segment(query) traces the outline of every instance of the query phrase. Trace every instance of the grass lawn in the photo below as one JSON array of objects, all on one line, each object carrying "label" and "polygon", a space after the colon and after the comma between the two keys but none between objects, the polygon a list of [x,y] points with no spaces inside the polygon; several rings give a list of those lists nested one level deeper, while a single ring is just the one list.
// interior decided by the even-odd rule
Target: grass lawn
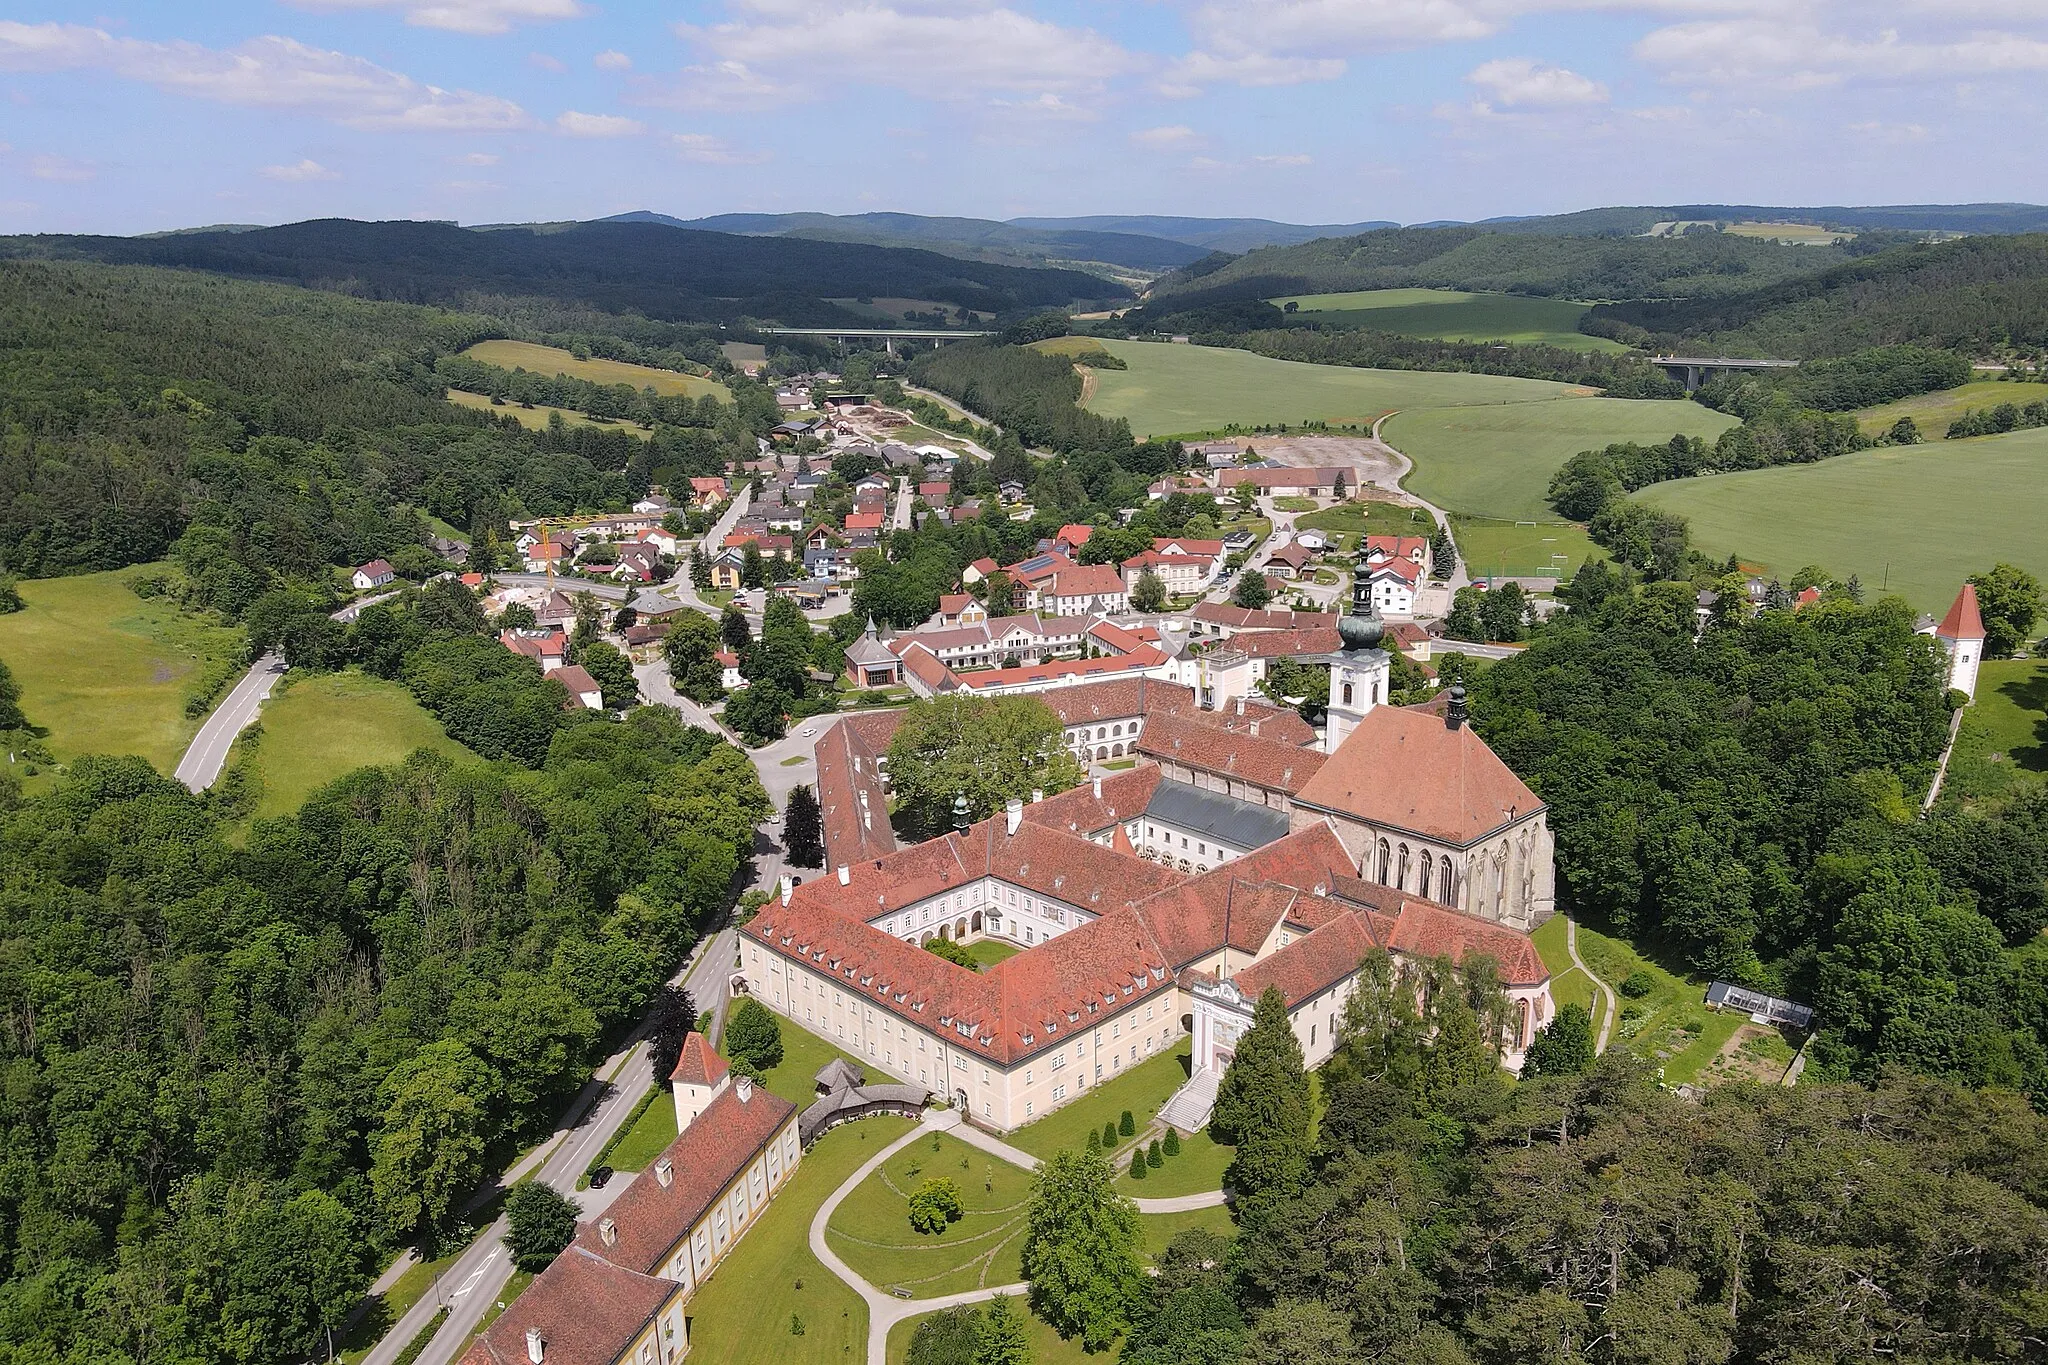
[{"label": "grass lawn", "polygon": [[874,1064],[842,1050],[786,1018],[778,1016],[784,1059],[760,1078],[767,1089],[802,1108],[817,1098],[815,1074],[836,1057],[846,1060],[874,1079],[884,1075]]},{"label": "grass lawn", "polygon": [[543,430],[549,427],[552,415],[559,413],[568,425],[624,431],[644,439],[651,438],[651,429],[629,421],[601,421],[576,410],[536,404],[530,407],[511,402],[495,405],[488,396],[451,388],[444,393],[448,402],[467,408],[488,410],[500,415],[509,415],[530,430]]},{"label": "grass lawn", "polygon": [[1507,520],[1555,520],[1546,495],[1551,476],[1573,454],[1619,441],[1666,442],[1676,433],[1713,437],[1737,420],[1686,400],[1635,400],[1577,397],[1545,402],[1519,402],[1475,408],[1413,404],[1382,427],[1382,437],[1416,462],[1403,487],[1447,510]]},{"label": "grass lawn", "polygon": [[[1032,1175],[944,1133],[911,1144],[865,1180],[836,1210],[827,1230],[831,1245],[857,1273],[886,1291],[905,1289],[914,1297],[927,1298],[1021,1281],[1021,1253]],[[964,1215],[936,1235],[921,1234],[908,1224],[909,1196],[927,1179],[951,1179],[959,1190]]]},{"label": "grass lawn", "polygon": [[984,970],[1022,951],[1020,946],[996,939],[981,939],[967,946],[967,953],[977,967]]},{"label": "grass lawn", "polygon": [[[664,1085],[653,1085],[636,1110],[631,1122],[615,1136],[612,1143],[598,1159],[600,1163],[612,1166],[616,1172],[640,1172],[652,1163],[677,1137],[676,1112],[671,1091]],[[579,1180],[579,1189],[586,1183]]]},{"label": "grass lawn", "polygon": [[[1032,1315],[1021,1297],[1012,1305],[1026,1326],[1033,1365],[1110,1365],[1118,1359],[1119,1351],[1115,1349],[1091,1355],[1084,1351],[1078,1337],[1071,1341],[1062,1339],[1055,1330]],[[892,1327],[888,1336],[887,1355],[890,1365],[902,1365],[920,1318],[907,1318]]]},{"label": "grass lawn", "polygon": [[1300,513],[1312,512],[1320,505],[1311,497],[1289,495],[1277,497],[1273,500],[1275,508],[1281,511]]},{"label": "grass lawn", "polygon": [[1475,577],[1490,575],[1526,576],[1549,575],[1568,580],[1588,557],[1604,556],[1579,524],[1551,522],[1521,523],[1454,515],[1452,519],[1453,538],[1469,574]]},{"label": "grass lawn", "polygon": [[401,685],[352,671],[306,677],[287,674],[260,714],[261,733],[246,737],[234,748],[233,765],[261,784],[254,815],[270,818],[295,812],[313,792],[356,768],[396,763],[420,748],[478,762],[472,751],[447,736],[438,722]]},{"label": "grass lawn", "polygon": [[1862,431],[1874,435],[1889,429],[1902,417],[1911,417],[1927,440],[1940,440],[1944,435],[1949,425],[1967,411],[1995,407],[2007,401],[2024,405],[2045,395],[2042,386],[1995,380],[1975,380],[1952,389],[1923,394],[1860,410],[1854,414]]},{"label": "grass lawn", "polygon": [[1951,603],[1964,576],[2003,560],[2048,577],[2048,542],[2041,525],[2043,475],[2048,472],[2048,428],[1990,437],[1861,451],[1815,463],[1672,481],[1652,486],[1635,495],[1641,500],[1688,517],[1694,543],[1712,557],[1735,553],[1786,580],[1805,564],[1819,564],[1836,575],[1858,574],[1866,593],[1897,592],[1918,609],[1939,615]]},{"label": "grass lawn", "polygon": [[[808,1249],[808,1227],[823,1201],[863,1163],[914,1126],[908,1119],[877,1117],[843,1125],[824,1134],[805,1155],[788,1183],[694,1297],[689,1306],[692,1365],[839,1365],[860,1359],[867,1332],[867,1308],[858,1296],[823,1267]],[[804,1334],[791,1333],[792,1313],[803,1319]]]},{"label": "grass lawn", "polygon": [[1619,352],[1625,349],[1620,343],[1578,332],[1578,322],[1591,305],[1564,300],[1504,294],[1418,288],[1404,288],[1290,296],[1270,300],[1280,307],[1294,301],[1301,313],[1313,313],[1318,324],[1355,327],[1426,339],[1536,343],[1588,351]]},{"label": "grass lawn", "polygon": [[1235,1236],[1235,1225],[1228,1208],[1219,1206],[1176,1213],[1140,1215],[1146,1249],[1155,1259],[1162,1254],[1174,1236],[1190,1227],[1204,1227],[1227,1238]]},{"label": "grass lawn", "polygon": [[733,341],[721,342],[722,353],[734,366],[741,366],[752,363],[763,363],[767,360],[766,348],[764,344]]},{"label": "grass lawn", "polygon": [[1159,1198],[1218,1190],[1223,1187],[1223,1175],[1235,1154],[1235,1149],[1216,1142],[1207,1128],[1181,1140],[1181,1154],[1166,1157],[1163,1167],[1148,1170],[1147,1178],[1141,1181],[1131,1178],[1128,1155],[1118,1165],[1117,1189],[1133,1197]]},{"label": "grass lawn", "polygon": [[242,632],[182,612],[169,599],[140,599],[126,586],[139,570],[127,570],[19,583],[25,610],[0,616],[0,655],[21,687],[21,706],[30,724],[48,731],[46,745],[61,764],[82,753],[139,754],[168,776],[201,722],[184,714],[186,694],[207,669],[227,672],[243,658]]},{"label": "grass lawn", "polygon": [[724,386],[709,378],[658,368],[599,358],[578,361],[571,352],[559,348],[512,340],[492,340],[476,344],[463,353],[470,358],[506,369],[524,369],[540,375],[563,375],[604,385],[626,384],[637,390],[650,387],[659,395],[697,397],[710,393],[722,402],[731,402],[731,396]]},{"label": "grass lawn", "polygon": [[1139,438],[1223,431],[1227,428],[1299,423],[1309,419],[1364,428],[1391,410],[1531,402],[1585,391],[1546,381],[1457,373],[1376,370],[1277,360],[1234,349],[1111,340],[1104,347],[1128,362],[1127,371],[1097,370],[1097,388],[1086,406],[1107,416],[1127,418]]},{"label": "grass lawn", "polygon": [[1530,936],[1551,975],[1550,988],[1554,1002],[1560,1009],[1568,1003],[1577,1003],[1588,1011],[1596,1041],[1605,1016],[1605,1001],[1592,980],[1572,963],[1568,952],[1565,915],[1554,915]]},{"label": "grass lawn", "polygon": [[1358,537],[1362,534],[1433,537],[1437,529],[1434,519],[1425,508],[1378,501],[1351,501],[1298,517],[1295,522],[1297,531],[1313,529],[1323,531],[1337,538],[1335,547],[1346,555],[1355,554]]},{"label": "grass lawn", "polygon": [[1966,710],[1944,788],[1944,800],[1957,799],[1968,805],[1996,805],[2048,780],[2048,660],[1989,660],[1981,665],[1975,702]]},{"label": "grass lawn", "polygon": [[1635,971],[1645,971],[1655,982],[1651,992],[1637,1000],[1618,996],[1622,1013],[1612,1041],[1659,1065],[1664,1081],[1671,1086],[1693,1081],[1748,1018],[1733,1011],[1713,1011],[1704,1004],[1704,982],[1686,978],[1641,955],[1625,941],[1594,932],[1581,924],[1578,933],[1580,955],[1594,972],[1617,988]]},{"label": "grass lawn", "polygon": [[1118,1121],[1122,1110],[1130,1110],[1139,1129],[1143,1129],[1187,1079],[1191,1044],[1184,1038],[1170,1051],[1156,1056],[1120,1073],[1112,1073],[1054,1112],[1009,1134],[1007,1142],[1044,1159],[1063,1149],[1082,1149],[1091,1128],[1099,1133],[1104,1123]]}]

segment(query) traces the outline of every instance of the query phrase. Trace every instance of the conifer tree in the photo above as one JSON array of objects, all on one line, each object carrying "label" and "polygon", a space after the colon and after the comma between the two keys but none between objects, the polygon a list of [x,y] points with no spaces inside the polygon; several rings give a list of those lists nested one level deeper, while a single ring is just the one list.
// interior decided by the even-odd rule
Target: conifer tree
[{"label": "conifer tree", "polygon": [[1032,1353],[1025,1325],[1010,1296],[999,1294],[990,1300],[979,1332],[979,1345],[974,1357],[974,1365],[1031,1365]]},{"label": "conifer tree", "polygon": [[1246,1205],[1259,1206],[1292,1198],[1307,1181],[1310,1152],[1310,1100],[1303,1053],[1289,1023],[1286,1002],[1277,987],[1268,987],[1255,1005],[1253,1026],[1240,1041],[1232,1062],[1221,1083],[1211,1122],[1219,1137],[1238,1147],[1225,1180]]},{"label": "conifer tree", "polygon": [[790,864],[800,867],[820,867],[823,861],[821,810],[816,795],[808,785],[799,785],[791,791],[785,814],[783,837],[785,854]]}]

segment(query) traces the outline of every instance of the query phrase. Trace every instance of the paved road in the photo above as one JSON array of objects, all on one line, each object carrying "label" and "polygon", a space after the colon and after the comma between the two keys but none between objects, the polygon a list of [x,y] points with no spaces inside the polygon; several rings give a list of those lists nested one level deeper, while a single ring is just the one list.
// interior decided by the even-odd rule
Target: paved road
[{"label": "paved road", "polygon": [[[592,1216],[610,1203],[632,1178],[621,1176],[602,1191],[576,1191],[576,1183],[600,1150],[625,1123],[650,1081],[641,1029],[636,1029],[623,1050],[606,1060],[572,1103],[562,1126],[537,1152],[544,1153],[537,1178],[580,1203],[585,1216]],[[459,1354],[507,1283],[512,1270],[503,1242],[509,1224],[501,1215],[437,1278],[436,1290],[417,1301],[366,1354],[362,1365],[391,1365],[446,1301],[451,1313],[417,1360],[418,1365],[445,1365]],[[679,976],[702,1006],[717,1011],[711,1035],[715,1039],[723,1018],[724,982],[736,944],[736,931],[726,928],[700,944]],[[533,1166],[533,1156],[504,1174],[500,1184],[509,1184]]]},{"label": "paved road", "polygon": [[[260,656],[203,724],[176,767],[174,777],[195,792],[210,789],[219,779],[237,736],[257,718],[262,704],[271,694],[286,668],[282,656],[273,651]],[[345,623],[353,620],[363,608],[396,596],[394,591],[355,601],[333,613],[333,619]]]},{"label": "paved road", "polygon": [[908,475],[899,475],[896,492],[892,524],[892,530],[910,530],[913,525],[913,494],[911,490],[910,481]]}]

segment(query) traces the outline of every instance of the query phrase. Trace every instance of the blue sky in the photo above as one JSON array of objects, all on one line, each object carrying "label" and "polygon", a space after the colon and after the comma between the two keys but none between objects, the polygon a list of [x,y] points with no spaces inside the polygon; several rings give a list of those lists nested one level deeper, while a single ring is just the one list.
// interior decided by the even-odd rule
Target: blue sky
[{"label": "blue sky", "polygon": [[513,221],[588,218],[641,207],[687,216],[741,210],[903,211],[985,217],[1150,212],[1334,222],[1458,218],[1658,202],[1854,203],[2048,199],[2048,162],[2034,145],[2048,90],[2048,0],[1116,0],[1089,5],[1057,0],[672,0],[157,0],[10,0],[0,21],[0,231],[141,231],[222,221],[276,223],[323,215]]}]

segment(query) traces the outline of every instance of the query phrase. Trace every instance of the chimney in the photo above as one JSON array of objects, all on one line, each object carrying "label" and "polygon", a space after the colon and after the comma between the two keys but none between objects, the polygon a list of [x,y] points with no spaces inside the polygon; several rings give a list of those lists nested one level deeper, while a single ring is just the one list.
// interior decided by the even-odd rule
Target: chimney
[{"label": "chimney", "polygon": [[525,1333],[527,1356],[532,1365],[540,1365],[544,1358],[545,1345],[540,1330],[536,1328],[528,1328]]},{"label": "chimney", "polygon": [[1008,835],[1013,836],[1018,832],[1022,818],[1023,802],[1016,798],[1010,798],[1006,803],[1006,831]]},{"label": "chimney", "polygon": [[780,903],[784,906],[789,905],[792,897],[794,884],[791,876],[785,874],[779,878],[779,893]]},{"label": "chimney", "polygon": [[1095,798],[1100,799],[1102,795],[1103,779],[1098,773],[1093,779],[1093,794]]},{"label": "chimney", "polygon": [[672,1186],[674,1173],[673,1162],[669,1157],[663,1156],[657,1160],[654,1166],[654,1172],[658,1182],[662,1187],[666,1188]]},{"label": "chimney", "polygon": [[741,1074],[736,1077],[735,1088],[739,1101],[744,1104],[750,1101],[753,1090],[753,1079],[745,1074]]},{"label": "chimney", "polygon": [[602,1218],[598,1225],[599,1234],[603,1244],[609,1247],[617,1245],[618,1231],[615,1220],[609,1217]]},{"label": "chimney", "polygon": [[1462,683],[1454,683],[1450,691],[1445,717],[1446,728],[1454,731],[1460,729],[1467,720],[1466,699],[1466,689]]},{"label": "chimney", "polygon": [[1244,697],[1241,696],[1236,699],[1236,714],[1241,717],[1245,714],[1246,708],[1246,702]]},{"label": "chimney", "polygon": [[1036,804],[1040,802],[1044,799],[1044,794],[1042,789],[1032,789],[1030,800],[1032,804]]},{"label": "chimney", "polygon": [[848,865],[842,864],[837,866],[836,871],[838,883],[843,886],[850,884],[850,869]]}]

